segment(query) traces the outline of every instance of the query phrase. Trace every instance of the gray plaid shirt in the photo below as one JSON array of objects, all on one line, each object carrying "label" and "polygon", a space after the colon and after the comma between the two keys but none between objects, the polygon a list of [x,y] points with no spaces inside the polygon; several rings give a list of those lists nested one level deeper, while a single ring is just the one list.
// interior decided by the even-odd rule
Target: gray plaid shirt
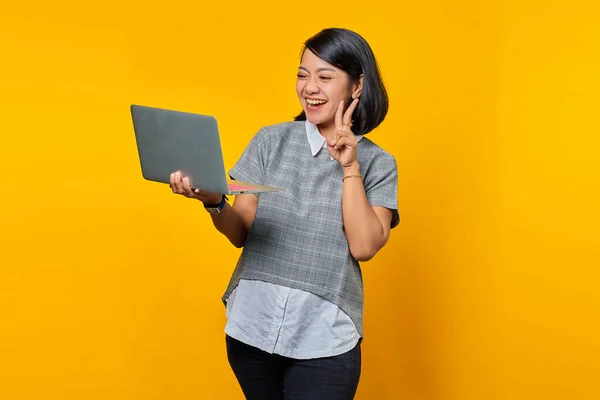
[{"label": "gray plaid shirt", "polygon": [[[359,263],[351,256],[343,227],[341,203],[343,173],[339,163],[331,159],[327,151],[321,151],[314,158],[307,140],[304,122],[288,122],[263,128],[253,138],[239,160],[229,173],[232,179],[280,187],[280,192],[260,194],[256,215],[242,252],[223,298],[224,303],[240,279],[259,280],[310,292],[335,304],[350,316],[362,337],[363,284]],[[381,206],[394,210],[393,228],[399,221],[397,210],[397,171],[395,158],[365,137],[359,142],[357,154],[368,200],[372,206]]]}]

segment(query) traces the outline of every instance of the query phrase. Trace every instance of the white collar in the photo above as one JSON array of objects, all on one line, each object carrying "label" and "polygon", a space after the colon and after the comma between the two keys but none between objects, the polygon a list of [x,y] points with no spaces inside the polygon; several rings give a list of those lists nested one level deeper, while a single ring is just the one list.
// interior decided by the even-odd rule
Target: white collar
[{"label": "white collar", "polygon": [[[306,131],[308,140],[311,150],[312,155],[316,156],[321,149],[326,147],[326,141],[325,137],[323,137],[319,131],[317,125],[313,124],[306,120],[305,123]],[[355,135],[357,142],[362,139],[363,135]]]}]

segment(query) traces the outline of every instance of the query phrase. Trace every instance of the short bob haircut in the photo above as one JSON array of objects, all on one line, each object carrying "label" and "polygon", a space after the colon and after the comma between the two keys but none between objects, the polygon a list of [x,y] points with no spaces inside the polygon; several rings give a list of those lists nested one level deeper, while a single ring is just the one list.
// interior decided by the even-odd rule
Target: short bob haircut
[{"label": "short bob haircut", "polygon": [[[323,30],[310,38],[304,43],[302,54],[308,49],[324,61],[348,73],[351,85],[357,82],[363,74],[363,85],[360,100],[353,114],[353,124],[352,131],[357,135],[365,135],[374,129],[382,123],[388,111],[388,98],[373,51],[365,39],[355,32],[340,28],[329,28]],[[307,119],[303,110],[294,120],[303,121]],[[350,105],[345,103],[346,108]]]}]

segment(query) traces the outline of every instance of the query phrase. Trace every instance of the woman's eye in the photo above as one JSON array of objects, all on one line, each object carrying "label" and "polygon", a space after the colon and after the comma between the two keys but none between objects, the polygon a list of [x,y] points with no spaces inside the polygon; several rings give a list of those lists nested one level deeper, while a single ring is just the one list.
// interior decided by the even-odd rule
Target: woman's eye
[{"label": "woman's eye", "polygon": [[320,79],[324,81],[328,81],[331,80],[331,77],[327,76],[321,76]]},{"label": "woman's eye", "polygon": [[305,79],[306,77],[307,76],[303,74],[299,74],[296,76],[300,79]]}]

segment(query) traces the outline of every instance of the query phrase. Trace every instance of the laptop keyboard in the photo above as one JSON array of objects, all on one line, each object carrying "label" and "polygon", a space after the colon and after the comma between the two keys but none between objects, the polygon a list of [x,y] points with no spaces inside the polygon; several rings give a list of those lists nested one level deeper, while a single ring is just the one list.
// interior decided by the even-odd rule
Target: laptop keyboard
[{"label": "laptop keyboard", "polygon": [[251,186],[247,186],[235,184],[228,184],[228,189],[231,190],[235,191],[242,190],[253,190],[257,188]]}]

